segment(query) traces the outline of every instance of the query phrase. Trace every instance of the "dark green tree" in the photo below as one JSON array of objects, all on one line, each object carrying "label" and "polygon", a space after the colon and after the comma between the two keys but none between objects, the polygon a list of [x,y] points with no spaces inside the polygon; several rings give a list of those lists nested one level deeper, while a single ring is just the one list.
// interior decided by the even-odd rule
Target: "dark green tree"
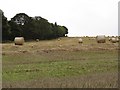
[{"label": "dark green tree", "polygon": [[6,16],[5,18],[3,11],[2,13],[2,38],[3,42],[5,40],[10,40],[10,33],[11,35],[10,27],[8,23]]},{"label": "dark green tree", "polygon": [[11,39],[15,38],[17,36],[22,36],[26,38],[24,39],[28,38],[27,39],[29,38],[32,39],[32,36],[29,36],[31,32],[30,31],[29,29],[32,27],[32,24],[30,24],[31,19],[27,14],[23,13],[18,13],[20,14],[17,14],[13,17],[9,23],[11,27],[11,33],[12,31],[11,38]]},{"label": "dark green tree", "polygon": [[51,23],[47,22],[49,21],[41,17],[38,21],[38,19],[33,21],[35,22],[33,23],[34,27],[33,34],[34,34],[34,38],[45,39],[46,39],[50,38],[53,32],[52,32],[50,24]]},{"label": "dark green tree", "polygon": [[7,39],[14,40],[15,37],[20,36],[24,37],[26,41],[27,40],[40,39],[51,39],[60,37],[64,37],[66,33],[67,35],[68,33],[68,29],[64,26],[57,25],[57,23],[56,21],[53,25],[53,23],[49,23],[48,20],[43,18],[39,16],[35,17],[29,17],[27,14],[23,13],[18,13],[20,14],[16,14],[8,23],[7,20],[4,16],[3,19],[4,23],[3,21],[4,27],[3,25],[4,31],[4,38]]},{"label": "dark green tree", "polygon": [[14,40],[15,36],[16,37],[22,36],[22,32],[23,32],[20,26],[21,25],[19,25],[12,21],[7,22],[9,23],[11,29],[10,40]]},{"label": "dark green tree", "polygon": [[64,26],[63,27],[65,30],[65,34],[68,34],[68,28]]},{"label": "dark green tree", "polygon": [[23,25],[29,22],[30,21],[30,17],[26,14],[24,13],[18,13],[20,14],[16,14],[11,20],[12,22],[13,20],[16,24]]}]

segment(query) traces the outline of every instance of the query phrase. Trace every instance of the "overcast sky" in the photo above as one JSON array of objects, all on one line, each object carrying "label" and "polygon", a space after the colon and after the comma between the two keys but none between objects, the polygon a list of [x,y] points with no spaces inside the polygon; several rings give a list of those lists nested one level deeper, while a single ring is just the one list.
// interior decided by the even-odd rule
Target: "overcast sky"
[{"label": "overcast sky", "polygon": [[9,20],[18,13],[25,13],[30,16],[34,17],[35,16],[40,16],[46,19],[50,22],[53,23],[57,22],[57,24],[66,26],[68,28],[69,32],[68,36],[90,36],[103,35],[103,34],[107,36],[110,35],[118,35],[118,1],[120,0],[1,0],[0,3],[0,9],[3,10],[4,14],[8,19]]}]

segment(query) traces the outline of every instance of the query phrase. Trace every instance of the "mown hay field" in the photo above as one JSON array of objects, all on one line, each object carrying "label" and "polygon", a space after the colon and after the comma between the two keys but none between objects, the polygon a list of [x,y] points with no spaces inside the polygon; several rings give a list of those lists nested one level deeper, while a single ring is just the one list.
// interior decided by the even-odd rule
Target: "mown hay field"
[{"label": "mown hay field", "polygon": [[24,45],[20,46],[18,45],[14,45],[14,43],[3,43],[2,46],[2,70],[3,88],[117,88],[118,86],[118,49],[119,51],[118,43],[112,43],[108,41],[108,38],[106,43],[97,43],[95,39],[93,38],[88,38],[84,37],[83,39],[83,43],[78,43],[78,37],[64,37],[66,38],[62,38],[59,40],[56,39],[52,40],[44,40],[37,42],[33,41],[29,42],[25,42]]}]

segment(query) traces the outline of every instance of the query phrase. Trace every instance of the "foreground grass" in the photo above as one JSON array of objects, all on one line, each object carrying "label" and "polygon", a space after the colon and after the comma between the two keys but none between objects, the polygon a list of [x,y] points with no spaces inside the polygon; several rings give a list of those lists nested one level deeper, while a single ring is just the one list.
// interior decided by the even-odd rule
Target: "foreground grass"
[{"label": "foreground grass", "polygon": [[[86,46],[87,44],[88,46],[87,41],[85,45],[79,45],[76,43],[71,44],[69,48],[65,48],[67,47],[67,43],[70,42],[68,38],[66,44],[65,41],[66,39],[61,42],[62,46],[58,47],[55,43],[52,42],[58,42],[54,40],[52,41],[43,41],[39,43],[32,43],[36,45],[35,47],[30,48],[31,42],[30,44],[29,42],[24,46],[13,48],[13,46],[9,44],[4,46],[3,47],[3,87],[31,87],[51,87],[66,88],[73,87],[71,88],[80,87],[78,88],[87,87],[85,88],[96,87],[100,88],[103,87],[117,87],[117,83],[118,61],[118,51],[115,49],[111,49],[112,48],[110,47],[116,48],[110,44],[102,44],[98,45],[95,42],[91,48]],[[110,49],[104,49],[106,48],[110,48]],[[102,49],[100,48],[98,47],[102,47]],[[41,45],[41,46],[36,46],[39,45]],[[42,44],[46,43],[45,44],[45,45]],[[74,38],[73,41],[75,40]]]},{"label": "foreground grass", "polygon": [[113,73],[109,72],[111,73],[105,72],[107,73],[100,73],[94,74],[82,75],[78,76],[64,77],[63,78],[57,77],[52,77],[54,78],[48,77],[40,78],[32,80],[26,81],[27,80],[23,81],[4,81],[3,83],[3,87],[10,88],[10,87],[13,88],[27,88],[25,87],[30,88],[116,88],[118,87],[117,74],[118,73],[113,72],[115,73],[111,72]]}]

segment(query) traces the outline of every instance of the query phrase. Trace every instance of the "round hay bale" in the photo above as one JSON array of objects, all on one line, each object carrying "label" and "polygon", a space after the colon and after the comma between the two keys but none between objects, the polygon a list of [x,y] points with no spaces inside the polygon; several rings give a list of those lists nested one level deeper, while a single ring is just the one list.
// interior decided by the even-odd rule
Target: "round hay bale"
[{"label": "round hay bale", "polygon": [[119,42],[119,39],[115,38],[111,38],[111,42],[114,43]]},{"label": "round hay bale", "polygon": [[111,38],[108,38],[109,41],[111,41]]},{"label": "round hay bale", "polygon": [[22,37],[15,37],[14,41],[15,45],[23,45],[24,43],[24,38]]},{"label": "round hay bale", "polygon": [[60,47],[62,47],[62,45],[57,46]]},{"label": "round hay bale", "polygon": [[31,48],[35,47],[33,46],[35,45],[31,45]]},{"label": "round hay bale", "polygon": [[83,42],[82,38],[79,38],[78,43],[83,43]]},{"label": "round hay bale", "polygon": [[68,37],[68,35],[65,35],[65,37]]},{"label": "round hay bale", "polygon": [[36,42],[39,42],[39,39],[36,39]]},{"label": "round hay bale", "polygon": [[106,42],[105,35],[100,35],[96,36],[97,43],[105,43]]},{"label": "round hay bale", "polygon": [[93,38],[92,36],[91,40],[95,40],[94,36]]},{"label": "round hay bale", "polygon": [[59,41],[62,39],[60,38],[56,39]]},{"label": "round hay bale", "polygon": [[116,38],[117,42],[119,42],[119,38],[118,37]]}]

